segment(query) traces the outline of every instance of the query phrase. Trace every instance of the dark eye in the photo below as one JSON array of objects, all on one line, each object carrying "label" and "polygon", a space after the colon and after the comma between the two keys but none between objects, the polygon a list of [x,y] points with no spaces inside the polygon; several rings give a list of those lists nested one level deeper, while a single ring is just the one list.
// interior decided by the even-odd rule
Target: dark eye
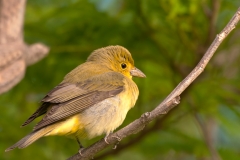
[{"label": "dark eye", "polygon": [[121,64],[122,69],[124,69],[128,66],[124,63]]}]

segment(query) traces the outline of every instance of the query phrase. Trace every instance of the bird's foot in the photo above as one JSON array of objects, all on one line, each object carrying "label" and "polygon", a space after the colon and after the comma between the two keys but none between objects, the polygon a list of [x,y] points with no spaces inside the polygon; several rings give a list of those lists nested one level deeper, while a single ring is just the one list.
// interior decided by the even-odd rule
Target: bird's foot
[{"label": "bird's foot", "polygon": [[80,156],[83,157],[82,152],[82,150],[84,150],[83,146],[82,148],[80,148],[78,152],[79,152]]},{"label": "bird's foot", "polygon": [[116,150],[114,149],[116,149],[118,144],[120,144],[118,143],[120,142],[116,143],[112,149]]},{"label": "bird's foot", "polygon": [[116,143],[115,144],[113,148],[111,149],[116,149],[118,144],[120,143],[121,139],[121,138],[117,136],[112,136],[117,139],[118,142]]},{"label": "bird's foot", "polygon": [[[107,139],[109,135],[108,133],[104,138],[105,143],[108,144],[110,143],[108,142]],[[116,138],[119,143],[121,140],[121,138],[117,136],[111,136],[115,138]]]},{"label": "bird's foot", "polygon": [[84,147],[79,140],[77,136],[76,139],[78,143],[79,147],[79,151],[78,151],[81,157],[83,157],[82,152],[83,149],[84,151]]},{"label": "bird's foot", "polygon": [[108,132],[104,138],[105,143],[108,144],[110,143],[107,141],[108,136],[112,133],[113,133],[112,130],[109,134]]},{"label": "bird's foot", "polygon": [[122,139],[120,137],[116,136],[111,136],[115,138],[116,138],[119,143]]},{"label": "bird's foot", "polygon": [[[82,155],[82,151],[85,149],[83,147],[79,149],[78,153],[79,153],[81,157],[85,157]],[[91,159],[94,159],[94,157],[91,157]]]},{"label": "bird's foot", "polygon": [[110,143],[107,141],[108,136],[107,134],[104,138],[105,143],[108,144]]}]

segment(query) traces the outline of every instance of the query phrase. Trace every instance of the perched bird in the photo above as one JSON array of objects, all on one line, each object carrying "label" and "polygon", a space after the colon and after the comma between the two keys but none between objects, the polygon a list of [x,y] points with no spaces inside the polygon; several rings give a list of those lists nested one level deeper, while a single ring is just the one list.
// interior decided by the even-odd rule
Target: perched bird
[{"label": "perched bird", "polygon": [[92,138],[99,135],[106,134],[105,139],[107,143],[107,136],[123,123],[124,120],[128,111],[134,106],[139,94],[139,91],[137,86],[132,79],[133,76],[138,77],[145,77],[144,73],[135,67],[133,59],[129,51],[121,46],[110,46],[98,49],[92,52],[85,63],[78,66],[65,76],[63,81],[49,92],[42,100],[42,104],[26,121],[22,126],[24,126],[28,124],[38,117],[44,115],[41,121],[37,123],[32,132],[4,151],[9,151],[15,148],[24,148],[31,144],[38,139],[44,136],[60,135],[64,135],[76,138],[81,148],[82,146],[79,139],[84,138]]}]

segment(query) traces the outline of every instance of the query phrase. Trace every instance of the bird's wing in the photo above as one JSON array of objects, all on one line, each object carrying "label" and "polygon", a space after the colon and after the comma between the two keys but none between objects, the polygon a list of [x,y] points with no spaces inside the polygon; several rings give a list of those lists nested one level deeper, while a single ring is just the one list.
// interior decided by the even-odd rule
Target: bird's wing
[{"label": "bird's wing", "polygon": [[95,76],[83,82],[75,84],[61,84],[48,93],[46,97],[42,101],[45,103],[52,103],[53,106],[48,110],[46,114],[43,118],[34,128],[34,130],[37,130],[58,121],[64,120],[69,117],[76,114],[81,112],[86,109],[108,98],[115,96],[124,90],[124,83],[123,81],[124,77],[122,74],[115,72],[107,72],[107,73]]},{"label": "bird's wing", "polygon": [[49,92],[42,100],[43,103],[41,105],[21,126],[25,126],[32,122],[34,119],[44,114],[54,105],[65,102],[72,99],[85,94],[89,91],[85,90],[84,90],[74,84],[68,83],[61,83]]}]

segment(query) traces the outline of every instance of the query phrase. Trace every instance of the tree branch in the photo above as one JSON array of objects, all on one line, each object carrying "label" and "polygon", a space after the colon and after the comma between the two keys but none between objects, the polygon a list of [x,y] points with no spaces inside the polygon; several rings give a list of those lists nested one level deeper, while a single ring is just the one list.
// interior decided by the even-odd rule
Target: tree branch
[{"label": "tree branch", "polygon": [[[229,22],[220,34],[218,34],[213,42],[206,52],[203,57],[197,65],[187,77],[181,82],[178,85],[163,101],[163,102],[158,105],[153,111],[145,113],[138,119],[134,121],[128,125],[114,133],[109,136],[108,140],[109,144],[114,144],[118,143],[118,139],[114,137],[118,137],[121,139],[126,137],[132,134],[135,134],[142,130],[148,123],[156,118],[160,115],[167,112],[168,111],[178,104],[180,99],[179,95],[201,74],[211,58],[221,43],[235,27],[238,22],[239,22],[240,18],[240,6],[237,11]],[[69,160],[82,160],[89,159],[95,155],[97,153],[108,146],[110,146],[109,145],[105,143],[104,139],[103,139],[99,141],[90,146],[89,147],[82,150],[82,156],[78,153],[69,158]]]}]

